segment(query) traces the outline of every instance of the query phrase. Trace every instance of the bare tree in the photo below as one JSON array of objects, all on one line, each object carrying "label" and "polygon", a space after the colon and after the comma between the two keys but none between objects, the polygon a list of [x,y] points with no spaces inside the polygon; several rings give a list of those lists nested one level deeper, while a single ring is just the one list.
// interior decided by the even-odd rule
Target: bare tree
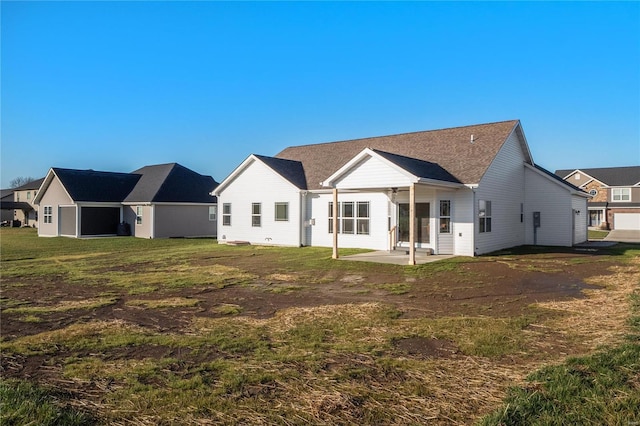
[{"label": "bare tree", "polygon": [[9,184],[10,189],[11,188],[16,188],[26,184],[35,180],[37,180],[30,176],[28,177],[17,177],[11,180]]}]

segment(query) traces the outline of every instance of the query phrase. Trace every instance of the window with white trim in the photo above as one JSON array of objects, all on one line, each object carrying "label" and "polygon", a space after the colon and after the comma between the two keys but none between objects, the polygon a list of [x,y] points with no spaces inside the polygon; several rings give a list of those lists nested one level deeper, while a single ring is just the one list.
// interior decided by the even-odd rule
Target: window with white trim
[{"label": "window with white trim", "polygon": [[342,234],[354,234],[354,202],[343,202],[341,207],[342,227]]},{"label": "window with white trim", "polygon": [[261,203],[252,203],[252,227],[261,227]]},{"label": "window with white trim", "polygon": [[440,200],[440,233],[447,233],[445,234],[451,233],[451,200]]},{"label": "window with white trim", "polygon": [[137,206],[136,209],[136,225],[141,225],[143,222],[143,206]]},{"label": "window with white trim", "polygon": [[288,210],[289,203],[287,202],[276,202],[275,205],[275,221],[289,221]]},{"label": "window with white trim", "polygon": [[216,221],[217,219],[217,206],[209,206],[208,213],[209,217],[209,221]]},{"label": "window with white trim", "polygon": [[612,191],[612,201],[619,201],[623,202],[627,201],[631,201],[631,189],[629,188],[613,188]]},{"label": "window with white trim", "polygon": [[223,203],[222,221],[222,225],[225,226],[231,226],[231,203]]},{"label": "window with white trim", "polygon": [[491,232],[492,226],[492,222],[491,201],[479,200],[479,207],[478,211],[479,221],[479,233],[487,233]]},{"label": "window with white trim", "polygon": [[[370,235],[370,204],[368,201],[364,202],[338,202],[338,233],[347,234]],[[331,200],[328,204],[328,232],[333,234],[333,203]]]},{"label": "window with white trim", "polygon": [[44,223],[52,223],[52,206],[48,205],[50,206],[44,206],[43,211],[43,219]]},{"label": "window with white trim", "polygon": [[369,211],[369,202],[357,202],[357,206],[356,211],[357,215],[356,224],[356,230],[357,234],[362,235],[369,235],[369,224],[370,220]]}]

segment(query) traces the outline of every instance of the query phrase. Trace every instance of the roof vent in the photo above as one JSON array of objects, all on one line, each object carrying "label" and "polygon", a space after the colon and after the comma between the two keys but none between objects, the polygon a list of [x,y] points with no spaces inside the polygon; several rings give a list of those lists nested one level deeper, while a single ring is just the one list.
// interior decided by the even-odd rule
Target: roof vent
[{"label": "roof vent", "polygon": [[470,143],[472,143],[472,145],[475,141],[473,133],[470,137]]}]

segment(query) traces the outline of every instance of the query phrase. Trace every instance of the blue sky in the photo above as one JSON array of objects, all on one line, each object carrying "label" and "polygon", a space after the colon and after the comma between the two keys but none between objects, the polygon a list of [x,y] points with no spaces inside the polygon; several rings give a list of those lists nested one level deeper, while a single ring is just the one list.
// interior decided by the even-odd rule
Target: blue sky
[{"label": "blue sky", "polygon": [[515,119],[521,119],[535,162],[549,169],[640,165],[640,4],[636,2],[352,2],[53,2],[1,1],[1,187],[17,176],[43,177],[50,166],[128,172],[145,165],[176,162],[221,181],[250,154],[274,155],[288,146],[384,135]]}]

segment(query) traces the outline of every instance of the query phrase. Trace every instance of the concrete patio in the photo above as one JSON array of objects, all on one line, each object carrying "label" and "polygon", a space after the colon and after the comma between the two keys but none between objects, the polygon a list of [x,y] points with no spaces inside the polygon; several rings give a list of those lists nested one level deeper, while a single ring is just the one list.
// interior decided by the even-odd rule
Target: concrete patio
[{"label": "concrete patio", "polygon": [[[409,256],[405,250],[395,250],[393,251],[377,251],[338,257],[342,260],[393,264],[400,265],[408,265]],[[454,255],[431,255],[424,251],[416,250],[415,257],[416,265],[428,263],[455,257]]]}]

